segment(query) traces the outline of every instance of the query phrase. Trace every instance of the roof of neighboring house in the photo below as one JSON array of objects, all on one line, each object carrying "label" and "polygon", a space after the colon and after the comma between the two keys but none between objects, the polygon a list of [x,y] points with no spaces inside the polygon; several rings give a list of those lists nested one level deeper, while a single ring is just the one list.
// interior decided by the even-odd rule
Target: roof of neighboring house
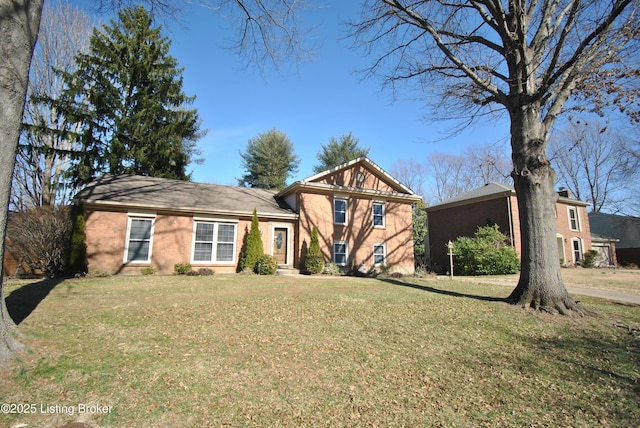
[{"label": "roof of neighboring house", "polygon": [[[283,197],[302,189],[311,189],[328,191],[333,192],[350,192],[380,197],[401,199],[409,201],[417,201],[423,198],[416,194],[410,189],[397,180],[368,158],[361,157],[291,184],[281,191],[277,196]],[[326,183],[320,182],[325,178],[331,175],[352,167],[358,164],[365,168],[394,190],[392,191],[384,191]]]},{"label": "roof of neighboring house", "polygon": [[597,212],[592,212],[588,214],[591,231],[599,235],[607,236],[616,238],[620,241],[616,243],[616,247],[621,249],[628,248],[640,248],[640,218],[627,216],[622,216]]},{"label": "roof of neighboring house", "polygon": [[297,214],[280,198],[276,198],[276,191],[191,182],[144,176],[126,175],[102,175],[94,180],[76,195],[75,199],[85,203],[109,207],[125,207],[131,209],[149,209],[178,211],[222,215],[251,215],[255,207],[259,215],[280,218],[296,218]]},{"label": "roof of neighboring house", "polygon": [[[456,196],[436,204],[427,207],[426,211],[433,211],[441,209],[470,204],[488,200],[496,199],[500,197],[512,196],[516,195],[515,189],[511,186],[500,183],[492,182],[460,194]],[[575,199],[559,196],[559,201],[575,205],[581,205],[586,206],[590,204]]]}]

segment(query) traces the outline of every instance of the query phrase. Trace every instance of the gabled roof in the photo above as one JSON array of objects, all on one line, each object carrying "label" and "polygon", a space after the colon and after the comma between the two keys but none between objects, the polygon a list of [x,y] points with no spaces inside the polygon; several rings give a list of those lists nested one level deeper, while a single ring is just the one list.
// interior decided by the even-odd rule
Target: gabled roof
[{"label": "gabled roof", "polygon": [[456,196],[436,204],[427,207],[426,211],[441,209],[461,205],[465,205],[473,202],[477,202],[499,198],[508,196],[515,195],[515,191],[513,187],[500,183],[492,182],[485,185],[460,194]]},{"label": "gabled roof", "polygon": [[[430,206],[426,208],[427,212],[456,206],[460,206],[483,201],[495,199],[502,197],[512,196],[516,196],[515,189],[511,186],[500,183],[492,182],[485,185],[460,194],[456,196],[436,204]],[[565,197],[559,196],[558,201],[574,205],[588,206],[590,204],[581,201]]]},{"label": "gabled roof", "polygon": [[164,210],[222,215],[251,215],[255,207],[259,215],[280,218],[296,218],[297,216],[283,200],[275,197],[275,191],[182,181],[144,176],[124,175],[101,175],[75,196],[75,200],[79,200],[87,204],[135,209]]},{"label": "gabled roof", "polygon": [[617,238],[619,241],[615,246],[620,249],[629,248],[640,248],[640,218],[627,216],[622,216],[597,212],[592,212],[588,214],[590,226],[592,233],[609,237]]},{"label": "gabled roof", "polygon": [[[404,199],[412,201],[417,201],[423,199],[406,186],[401,183],[368,158],[364,157],[360,157],[351,161],[299,181],[292,183],[276,195],[280,197],[284,197],[301,189],[309,189],[322,190],[332,192],[347,192],[392,198]],[[392,189],[392,191],[383,191],[342,185],[323,183],[324,179],[345,170],[356,166],[357,165],[364,167]]]}]

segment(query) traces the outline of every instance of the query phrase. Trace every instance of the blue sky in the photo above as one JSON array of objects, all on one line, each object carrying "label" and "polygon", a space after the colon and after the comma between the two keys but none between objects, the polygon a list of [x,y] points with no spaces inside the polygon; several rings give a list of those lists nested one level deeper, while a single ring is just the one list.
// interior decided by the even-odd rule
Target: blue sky
[{"label": "blue sky", "polygon": [[315,27],[318,48],[313,59],[294,70],[281,73],[267,71],[261,75],[256,67],[244,69],[244,60],[228,49],[233,34],[226,28],[228,24],[211,11],[195,5],[185,11],[180,23],[163,23],[164,34],[172,40],[171,53],[183,68],[184,92],[197,97],[194,105],[203,121],[202,126],[209,133],[197,143],[205,162],[190,167],[193,181],[235,185],[243,173],[240,154],[246,147],[248,140],[275,127],[289,136],[301,161],[298,172],[289,182],[313,175],[312,169],[317,163],[316,154],[330,139],[351,132],[360,139],[360,147],[370,147],[369,158],[387,171],[400,159],[413,159],[423,163],[430,152],[458,152],[468,145],[505,140],[508,128],[504,120],[499,124],[471,128],[454,138],[439,141],[453,124],[428,122],[424,119],[428,111],[423,103],[408,100],[418,94],[400,93],[398,100],[392,102],[392,93],[383,90],[379,81],[362,79],[356,71],[371,63],[372,58],[366,58],[350,47],[351,41],[345,38],[345,21],[358,18],[361,3],[352,1],[324,0],[324,7],[309,11],[305,15]]}]

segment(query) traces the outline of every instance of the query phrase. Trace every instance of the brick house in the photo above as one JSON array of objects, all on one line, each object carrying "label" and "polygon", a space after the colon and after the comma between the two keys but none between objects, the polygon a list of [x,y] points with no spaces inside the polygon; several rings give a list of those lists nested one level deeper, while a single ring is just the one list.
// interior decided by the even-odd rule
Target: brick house
[{"label": "brick house", "polygon": [[137,176],[102,175],[75,196],[76,201],[83,204],[86,216],[86,242],[90,272],[139,273],[141,268],[149,266],[164,274],[172,273],[176,263],[189,263],[196,269],[205,267],[220,273],[238,272],[243,242],[250,228],[252,212],[256,208],[265,253],[273,255],[282,267],[301,267],[309,244],[312,226],[318,227],[321,248],[327,262],[332,261],[341,266],[362,265],[368,267],[385,264],[400,272],[409,273],[414,271],[411,204],[420,198],[367,158],[361,158],[292,184],[280,192]]},{"label": "brick house", "polygon": [[636,217],[615,215],[611,214],[597,212],[593,212],[589,214],[589,220],[592,231],[596,233],[600,236],[605,236],[615,240],[615,244],[614,251],[610,252],[610,257],[616,258],[621,265],[640,266],[640,218]]},{"label": "brick house", "polygon": [[[478,228],[483,226],[497,224],[519,255],[521,255],[521,238],[516,191],[510,186],[497,183],[490,183],[426,208],[428,219],[428,247],[431,269],[437,272],[444,271],[449,267],[446,243],[462,236],[473,236]],[[556,204],[556,233],[561,266],[572,266],[583,257],[584,253],[592,248],[589,220],[586,210],[587,203],[573,199],[567,190],[560,193]]]}]

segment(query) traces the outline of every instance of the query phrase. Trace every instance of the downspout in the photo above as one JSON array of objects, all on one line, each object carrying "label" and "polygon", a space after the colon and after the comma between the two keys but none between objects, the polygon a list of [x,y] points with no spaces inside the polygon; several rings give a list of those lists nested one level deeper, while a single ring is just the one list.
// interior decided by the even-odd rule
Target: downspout
[{"label": "downspout", "polygon": [[510,198],[510,194],[507,194],[508,217],[509,227],[509,232],[512,249],[513,247],[515,250],[515,244],[514,240],[513,227],[512,208]]}]

